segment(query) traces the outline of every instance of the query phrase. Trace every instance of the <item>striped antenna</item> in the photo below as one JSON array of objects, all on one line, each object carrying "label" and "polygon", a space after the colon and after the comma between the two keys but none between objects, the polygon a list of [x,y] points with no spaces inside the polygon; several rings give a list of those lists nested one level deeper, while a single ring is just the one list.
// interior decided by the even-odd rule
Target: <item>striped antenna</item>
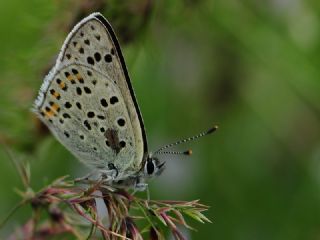
[{"label": "striped antenna", "polygon": [[157,153],[157,155],[163,154],[176,155],[192,155],[192,151],[190,148],[189,150],[183,151],[162,151]]},{"label": "striped antenna", "polygon": [[218,126],[215,125],[215,126],[204,132],[202,132],[197,135],[183,139],[178,141],[164,146],[159,149],[153,153],[153,155],[160,154],[178,154],[191,155],[192,153],[192,151],[191,150],[183,151],[185,152],[169,151],[162,151],[168,148],[170,148],[177,145],[191,141],[197,140],[199,138],[210,134],[214,132],[218,129]]}]

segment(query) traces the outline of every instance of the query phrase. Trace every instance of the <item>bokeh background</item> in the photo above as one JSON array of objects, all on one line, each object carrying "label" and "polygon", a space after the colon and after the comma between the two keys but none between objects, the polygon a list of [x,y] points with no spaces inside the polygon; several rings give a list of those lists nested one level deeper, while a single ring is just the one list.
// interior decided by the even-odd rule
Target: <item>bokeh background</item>
[{"label": "bokeh background", "polygon": [[[192,157],[164,157],[167,161],[167,171],[150,184],[151,196],[158,199],[185,200],[199,199],[212,208],[206,214],[214,223],[204,225],[189,221],[199,231],[186,233],[190,239],[320,239],[320,35],[320,2],[296,0],[243,1],[203,0],[173,0],[157,1],[147,0],[119,1],[113,0],[49,1],[27,0],[0,1],[0,134],[1,146],[6,145],[13,153],[16,159],[31,162],[32,185],[36,191],[57,177],[68,174],[74,177],[80,177],[89,170],[77,161],[40,123],[29,110],[45,75],[52,65],[69,30],[81,18],[94,11],[101,11],[112,24],[119,38],[144,119],[147,130],[150,149],[156,149],[163,144],[197,133],[215,124],[219,124],[220,128],[215,134],[184,146],[176,147],[182,150],[192,147],[194,153]],[[18,175],[3,147],[0,147],[0,214],[2,218],[20,200],[14,190],[23,188]],[[17,226],[25,221],[31,212],[27,206],[17,212],[1,232],[1,238],[5,237]]]}]

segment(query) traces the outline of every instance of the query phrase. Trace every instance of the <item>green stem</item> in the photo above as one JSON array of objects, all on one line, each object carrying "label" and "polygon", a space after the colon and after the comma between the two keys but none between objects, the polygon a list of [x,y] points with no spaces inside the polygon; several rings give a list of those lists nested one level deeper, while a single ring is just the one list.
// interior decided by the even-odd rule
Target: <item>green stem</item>
[{"label": "green stem", "polygon": [[0,229],[4,226],[9,219],[20,207],[26,203],[26,201],[24,200],[22,201],[12,208],[8,215],[6,217],[0,224]]},{"label": "green stem", "polygon": [[143,207],[140,203],[138,199],[134,199],[135,202],[143,214],[146,218],[147,220],[154,229],[156,229],[156,228],[149,216],[150,215],[146,213]]}]

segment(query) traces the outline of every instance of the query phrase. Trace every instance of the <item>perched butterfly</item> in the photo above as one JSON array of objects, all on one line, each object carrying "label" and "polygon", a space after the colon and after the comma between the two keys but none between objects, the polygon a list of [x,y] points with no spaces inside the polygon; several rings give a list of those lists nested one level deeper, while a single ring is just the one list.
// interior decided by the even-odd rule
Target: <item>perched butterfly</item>
[{"label": "perched butterfly", "polygon": [[148,152],[147,140],[142,117],[134,93],[120,48],[119,44],[110,24],[100,13],[93,13],[77,24],[65,40],[55,65],[45,78],[35,102],[33,110],[46,125],[60,142],[81,161],[98,172],[111,186],[122,187],[132,187],[138,190],[144,190],[147,185],[144,180],[161,173],[164,167],[164,162],[160,162],[155,156],[162,153],[190,155],[192,151],[178,152],[165,152],[164,150],[177,144],[190,141],[213,132],[217,127],[212,128],[196,136],[189,138],[164,146],[153,154]]}]

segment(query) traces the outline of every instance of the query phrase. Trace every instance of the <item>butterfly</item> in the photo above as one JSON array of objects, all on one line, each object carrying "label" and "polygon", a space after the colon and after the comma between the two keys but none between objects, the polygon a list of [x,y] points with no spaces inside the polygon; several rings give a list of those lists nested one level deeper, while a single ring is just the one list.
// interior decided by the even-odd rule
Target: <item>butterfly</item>
[{"label": "butterfly", "polygon": [[165,146],[153,153],[148,151],[147,139],[143,121],[120,47],[114,31],[108,21],[99,13],[93,13],[77,24],[69,34],[64,43],[54,66],[44,80],[34,104],[33,110],[41,120],[50,130],[55,137],[72,153],[81,161],[99,173],[111,186],[144,190],[147,185],[146,180],[163,172],[165,162],[161,162],[156,156],[160,154],[183,154],[190,155],[192,151],[177,152],[173,151],[169,152],[163,150],[175,145],[195,139],[214,132],[217,128],[216,126],[200,134]]}]

